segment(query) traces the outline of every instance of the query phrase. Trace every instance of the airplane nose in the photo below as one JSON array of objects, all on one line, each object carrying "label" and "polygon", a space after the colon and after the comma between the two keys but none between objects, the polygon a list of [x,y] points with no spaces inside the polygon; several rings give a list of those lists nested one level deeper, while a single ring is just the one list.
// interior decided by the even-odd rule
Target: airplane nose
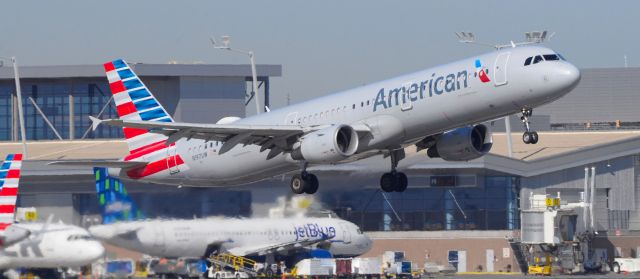
[{"label": "airplane nose", "polygon": [[562,91],[568,92],[575,88],[579,82],[581,78],[581,74],[579,69],[573,65],[569,63],[563,63],[555,67],[554,73],[555,78],[560,86],[565,90]]},{"label": "airplane nose", "polygon": [[92,241],[91,245],[87,245],[87,256],[94,261],[100,258],[104,255],[105,251],[104,247],[101,243],[97,241]]}]

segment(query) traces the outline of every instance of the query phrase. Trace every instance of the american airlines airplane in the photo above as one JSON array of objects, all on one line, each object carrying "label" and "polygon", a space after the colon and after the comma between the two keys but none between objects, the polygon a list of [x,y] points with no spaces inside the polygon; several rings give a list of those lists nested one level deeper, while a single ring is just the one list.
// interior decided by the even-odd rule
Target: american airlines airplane
[{"label": "american airlines airplane", "polygon": [[40,268],[77,267],[89,264],[102,257],[104,252],[103,246],[84,229],[76,226],[60,224],[52,224],[50,220],[45,223],[26,223],[22,224],[14,223],[14,218],[19,184],[20,170],[22,163],[22,154],[9,154],[0,169],[0,270],[12,268]]},{"label": "american airlines airplane", "polygon": [[96,237],[112,244],[153,256],[173,258],[182,257],[205,257],[215,253],[228,252],[237,256],[256,257],[272,256],[275,260],[283,257],[296,258],[327,252],[334,256],[345,257],[358,256],[370,250],[372,242],[355,224],[336,218],[263,218],[250,219],[214,218],[183,220],[146,219],[129,196],[124,186],[118,179],[109,177],[106,168],[94,168],[96,179],[96,186],[104,224],[90,227],[90,232]]},{"label": "american airlines airplane", "polygon": [[495,51],[315,99],[245,118],[227,117],[214,124],[186,123],[175,122],[123,59],[103,64],[117,108],[119,119],[100,120],[92,117],[94,130],[100,123],[123,127],[130,154],[118,161],[74,161],[52,162],[56,164],[103,166],[113,168],[109,171],[123,178],[172,185],[205,187],[244,184],[286,173],[296,172],[290,182],[291,189],[296,194],[317,192],[319,182],[316,176],[306,170],[309,165],[346,163],[379,154],[391,159],[390,171],[381,175],[380,186],[386,192],[405,190],[408,183],[406,174],[396,170],[399,161],[405,157],[404,148],[415,144],[419,150],[426,149],[429,157],[438,157],[450,161],[467,161],[480,157],[489,152],[492,146],[492,137],[488,127],[478,123],[521,112],[526,131],[522,140],[529,145],[537,143],[539,135],[528,127],[533,108],[554,101],[571,91],[580,81],[580,71],[552,49],[539,46],[521,46],[499,49]]}]

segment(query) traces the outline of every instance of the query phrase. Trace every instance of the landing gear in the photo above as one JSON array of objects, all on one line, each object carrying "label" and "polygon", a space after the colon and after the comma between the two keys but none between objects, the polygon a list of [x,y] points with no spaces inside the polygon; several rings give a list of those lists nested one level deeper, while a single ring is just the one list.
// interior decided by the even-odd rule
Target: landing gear
[{"label": "landing gear", "polygon": [[404,158],[405,154],[403,148],[398,150],[394,150],[390,152],[391,162],[391,172],[384,173],[381,177],[380,182],[381,189],[385,192],[401,192],[405,191],[408,185],[408,179],[406,175],[402,172],[396,171],[397,165],[400,160]]},{"label": "landing gear", "polygon": [[524,143],[527,144],[536,144],[538,141],[538,136],[537,132],[533,131],[531,131],[529,118],[532,114],[532,109],[530,108],[522,108],[521,112],[522,112],[521,120],[522,120],[525,130],[525,131],[522,138]]},{"label": "landing gear", "polygon": [[290,184],[291,190],[292,188],[293,193],[298,194],[306,193],[309,194],[313,194],[317,191],[319,186],[319,182],[316,175],[306,172],[306,170],[301,172],[301,174],[297,174],[293,175]]}]

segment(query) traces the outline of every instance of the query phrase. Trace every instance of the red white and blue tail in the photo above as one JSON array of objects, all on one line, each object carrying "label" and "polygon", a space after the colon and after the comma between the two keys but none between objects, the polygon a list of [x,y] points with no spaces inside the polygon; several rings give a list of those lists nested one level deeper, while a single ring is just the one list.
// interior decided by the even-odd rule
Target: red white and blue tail
[{"label": "red white and blue tail", "polygon": [[[120,119],[127,121],[135,120],[140,121],[174,122],[172,118],[135,73],[132,70],[124,60],[119,59],[105,63],[104,66]],[[130,154],[123,159],[127,161],[146,161],[147,165],[127,170],[127,174],[130,178],[137,179],[146,178],[152,176],[162,176],[168,173],[173,174],[187,169],[181,157],[176,151],[176,143],[167,144],[167,137],[157,133],[151,133],[146,129],[124,127],[123,129]]]},{"label": "red white and blue tail", "polygon": [[9,226],[14,223],[17,197],[19,184],[20,172],[22,164],[22,154],[8,154],[0,169],[0,231],[4,231]]},{"label": "red white and blue tail", "polygon": [[[118,59],[113,61],[105,63],[104,66],[117,109],[118,117],[123,120],[137,120],[167,122],[173,122],[172,118],[153,95],[140,79],[132,70],[123,59]],[[147,129],[126,128],[123,128],[125,137],[131,154],[136,153],[153,145],[164,144],[167,137],[163,135],[154,133],[149,133]]]}]

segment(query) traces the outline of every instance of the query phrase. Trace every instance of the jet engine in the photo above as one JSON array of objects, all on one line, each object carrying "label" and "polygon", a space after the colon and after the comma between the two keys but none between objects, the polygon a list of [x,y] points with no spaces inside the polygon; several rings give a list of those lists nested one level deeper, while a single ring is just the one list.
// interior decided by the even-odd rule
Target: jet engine
[{"label": "jet engine", "polygon": [[291,157],[296,160],[304,160],[310,163],[334,163],[345,159],[354,154],[358,148],[359,140],[357,133],[351,126],[345,125],[336,125],[310,133],[302,137],[299,142],[299,146],[292,151]]},{"label": "jet engine", "polygon": [[479,124],[479,125],[463,127],[448,131],[444,133],[438,138],[436,140],[435,144],[428,149],[427,154],[430,158],[440,157],[447,161],[469,161],[480,157],[488,153],[492,146],[492,133],[486,125]]},{"label": "jet engine", "polygon": [[9,226],[6,230],[4,235],[0,240],[0,246],[2,247],[6,247],[12,245],[25,239],[31,235],[30,231],[14,226]]}]

